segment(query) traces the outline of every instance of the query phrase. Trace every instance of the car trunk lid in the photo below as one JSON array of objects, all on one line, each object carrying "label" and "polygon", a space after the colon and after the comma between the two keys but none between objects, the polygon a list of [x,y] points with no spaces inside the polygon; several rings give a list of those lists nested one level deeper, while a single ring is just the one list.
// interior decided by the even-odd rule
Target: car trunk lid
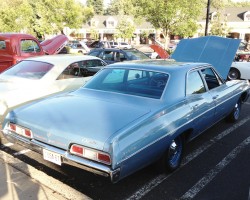
[{"label": "car trunk lid", "polygon": [[[15,113],[15,117],[17,117],[17,122],[25,127],[31,127],[35,138],[40,141],[65,149],[67,149],[71,143],[81,144],[88,147],[103,150],[106,141],[114,134],[124,127],[151,111],[148,108],[129,105],[111,100],[91,98],[74,95],[68,95],[66,96],[48,99],[39,103],[21,109]],[[18,120],[22,118],[22,121]]]}]

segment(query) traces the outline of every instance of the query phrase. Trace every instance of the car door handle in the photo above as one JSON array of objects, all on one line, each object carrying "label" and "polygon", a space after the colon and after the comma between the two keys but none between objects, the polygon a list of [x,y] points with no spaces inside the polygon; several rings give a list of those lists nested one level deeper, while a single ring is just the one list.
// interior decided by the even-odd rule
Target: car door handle
[{"label": "car door handle", "polygon": [[219,96],[220,95],[216,95],[212,97],[214,98],[212,99],[217,99]]},{"label": "car door handle", "polygon": [[194,104],[196,105],[192,106],[193,111],[194,110],[198,108],[198,104]]}]

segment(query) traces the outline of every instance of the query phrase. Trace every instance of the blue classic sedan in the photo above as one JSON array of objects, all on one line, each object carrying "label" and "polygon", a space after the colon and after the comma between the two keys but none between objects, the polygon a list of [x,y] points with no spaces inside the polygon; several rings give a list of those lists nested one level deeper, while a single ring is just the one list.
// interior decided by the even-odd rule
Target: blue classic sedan
[{"label": "blue classic sedan", "polygon": [[3,134],[9,141],[21,143],[43,155],[44,159],[60,165],[67,164],[75,166],[106,176],[110,176],[112,181],[116,182],[134,172],[156,161],[162,169],[172,171],[179,167],[182,158],[184,143],[189,141],[220,120],[225,118],[233,122],[239,119],[242,104],[249,95],[249,82],[237,80],[225,82],[211,65],[203,63],[181,63],[164,60],[149,60],[147,61],[139,61],[115,64],[103,69],[84,86],[76,91],[54,97],[16,109],[9,113],[4,124]]},{"label": "blue classic sedan", "polygon": [[[182,159],[185,144],[203,132],[218,121],[225,118],[233,123],[239,119],[242,106],[249,96],[249,82],[245,80],[239,80],[225,81],[238,45],[236,40],[231,40],[214,37],[193,39],[195,45],[190,41],[180,42],[173,56],[174,60],[186,62],[177,62],[173,60],[146,60],[117,63],[104,68],[100,71],[85,85],[79,89],[68,93],[55,96],[14,109],[7,116],[3,124],[2,134],[10,141],[20,143],[42,154],[44,159],[59,165],[68,164],[105,176],[110,177],[112,182],[116,182],[142,168],[155,162],[162,171],[173,171],[179,167]],[[201,50],[192,53],[188,46],[195,46]],[[202,50],[200,43],[205,44]]]}]

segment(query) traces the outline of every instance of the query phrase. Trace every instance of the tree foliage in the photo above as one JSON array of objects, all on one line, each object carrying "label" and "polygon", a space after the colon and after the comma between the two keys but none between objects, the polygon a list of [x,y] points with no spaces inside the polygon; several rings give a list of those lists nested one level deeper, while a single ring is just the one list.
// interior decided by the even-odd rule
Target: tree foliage
[{"label": "tree foliage", "polygon": [[11,0],[13,1],[5,0],[1,0],[0,13],[0,32],[20,32],[24,27],[28,27],[33,13],[33,11],[27,0]]},{"label": "tree foliage", "polygon": [[105,14],[108,15],[132,15],[134,14],[136,10],[132,1],[133,0],[112,0],[109,6],[106,10]]},{"label": "tree foliage", "polygon": [[128,39],[133,37],[133,34],[135,30],[135,26],[129,21],[125,19],[121,21],[118,25],[116,29],[117,29],[117,31],[115,35],[116,38],[119,38]]},{"label": "tree foliage", "polygon": [[81,27],[83,23],[90,19],[94,14],[93,9],[86,7],[79,3],[74,0],[14,0],[1,0],[0,15],[0,32],[17,32],[24,31],[31,34],[36,34],[37,37],[41,37],[47,34],[54,34],[58,33],[62,31],[64,27],[74,28],[76,29]]},{"label": "tree foliage", "polygon": [[158,0],[157,3],[155,1],[141,0],[134,0],[137,7],[137,15],[143,16],[149,22],[156,28],[161,30],[162,34],[166,40],[165,40],[167,45],[170,33],[171,34],[179,35],[184,37],[188,36],[192,36],[198,29],[197,22],[198,18],[201,14],[204,5],[202,1],[198,0]]},{"label": "tree foliage", "polygon": [[95,14],[99,15],[103,15],[104,11],[104,5],[103,0],[87,0],[87,6],[93,8]]},{"label": "tree foliage", "polygon": [[214,15],[212,19],[210,19],[210,34],[213,35],[222,36],[224,37],[228,35],[229,29],[227,25],[227,19],[224,17],[223,12],[226,5],[226,3],[222,0],[212,0],[211,3],[211,7],[214,8],[216,13]]}]

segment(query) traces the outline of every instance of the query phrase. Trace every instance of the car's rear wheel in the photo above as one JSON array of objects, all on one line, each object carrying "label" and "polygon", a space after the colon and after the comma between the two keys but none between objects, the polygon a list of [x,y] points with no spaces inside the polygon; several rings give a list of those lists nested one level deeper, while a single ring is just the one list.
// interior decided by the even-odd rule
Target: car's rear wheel
[{"label": "car's rear wheel", "polygon": [[228,74],[228,80],[233,80],[240,79],[240,74],[239,70],[235,68],[231,68]]},{"label": "car's rear wheel", "polygon": [[231,122],[235,122],[239,119],[241,110],[241,105],[242,103],[240,98],[237,103],[235,105],[233,109],[229,115],[228,115],[226,119],[227,119],[227,121]]},{"label": "car's rear wheel", "polygon": [[226,117],[227,121],[231,122],[235,122],[240,118],[241,106],[242,102],[241,104],[241,99],[239,99],[235,105],[232,111],[227,117],[227,119]]},{"label": "car's rear wheel", "polygon": [[184,142],[182,137],[180,136],[179,136],[172,140],[166,151],[164,155],[160,160],[158,164],[158,169],[160,169],[160,171],[169,172],[171,172],[177,169],[180,165],[182,160],[184,149]]}]

